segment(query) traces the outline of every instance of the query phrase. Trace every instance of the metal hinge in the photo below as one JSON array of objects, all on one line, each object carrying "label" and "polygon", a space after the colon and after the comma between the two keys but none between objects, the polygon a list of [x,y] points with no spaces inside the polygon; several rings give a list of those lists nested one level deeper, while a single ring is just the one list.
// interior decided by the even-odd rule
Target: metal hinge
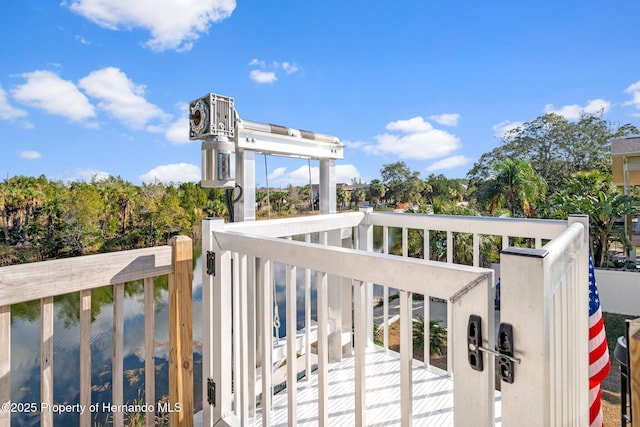
[{"label": "metal hinge", "polygon": [[216,404],[216,400],[215,396],[216,390],[216,385],[214,381],[210,378],[208,378],[207,381],[207,400],[209,405],[213,405],[215,408]]},{"label": "metal hinge", "polygon": [[216,275],[215,268],[215,252],[211,251],[207,251],[206,254],[206,271],[209,276],[214,276]]},{"label": "metal hinge", "polygon": [[482,336],[481,320],[480,316],[475,315],[471,315],[469,319],[467,333],[467,344],[468,358],[471,368],[478,371],[483,371],[484,367],[481,352],[485,352],[493,355],[498,358],[497,363],[499,375],[503,381],[510,383],[514,383],[514,363],[521,364],[521,359],[514,357],[513,332],[512,324],[500,323],[497,342],[497,351],[482,346],[483,341]]}]

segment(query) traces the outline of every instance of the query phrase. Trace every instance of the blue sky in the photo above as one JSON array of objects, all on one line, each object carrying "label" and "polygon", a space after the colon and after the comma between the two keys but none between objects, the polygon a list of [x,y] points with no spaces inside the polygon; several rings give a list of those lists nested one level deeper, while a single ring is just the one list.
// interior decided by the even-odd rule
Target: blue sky
[{"label": "blue sky", "polygon": [[[637,31],[640,4],[636,1],[527,2],[365,1],[101,0],[10,0],[3,2],[0,17],[0,177],[45,174],[49,179],[76,180],[112,174],[138,184],[144,181],[199,181],[200,144],[187,140],[187,103],[211,91],[233,97],[241,118],[335,135],[346,145],[345,158],[337,164],[338,181],[377,179],[382,165],[402,160],[425,177],[430,173],[463,178],[479,156],[497,146],[503,131],[552,110],[574,120],[580,112],[604,109],[606,120],[640,126],[640,35]],[[268,157],[267,174],[262,156],[257,158],[257,184],[279,186],[308,183],[307,161]]]}]

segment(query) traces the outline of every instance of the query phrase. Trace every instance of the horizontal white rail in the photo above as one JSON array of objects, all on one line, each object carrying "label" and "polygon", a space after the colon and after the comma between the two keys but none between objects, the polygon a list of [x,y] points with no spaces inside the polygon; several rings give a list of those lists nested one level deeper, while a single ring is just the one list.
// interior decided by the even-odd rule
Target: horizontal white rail
[{"label": "horizontal white rail", "polygon": [[[214,289],[229,287],[227,261],[232,253],[258,260],[259,321],[262,326],[259,350],[262,354],[262,387],[261,414],[263,426],[272,422],[271,408],[273,379],[270,360],[273,353],[272,326],[272,276],[266,272],[276,263],[285,264],[287,297],[287,377],[289,425],[295,425],[296,370],[295,365],[297,342],[295,328],[297,312],[290,304],[295,300],[295,270],[299,268],[316,272],[318,291],[318,423],[326,426],[328,422],[328,401],[329,385],[327,381],[328,364],[327,291],[333,286],[341,286],[339,282],[327,281],[328,275],[355,280],[354,308],[356,312],[354,325],[357,377],[361,382],[365,376],[364,350],[371,332],[367,330],[365,284],[374,282],[398,289],[401,294],[401,365],[402,425],[411,425],[413,400],[411,391],[412,329],[411,294],[418,293],[450,300],[452,313],[449,327],[450,335],[457,337],[449,349],[457,370],[454,379],[455,414],[461,425],[472,421],[478,425],[490,425],[493,421],[493,361],[485,361],[489,368],[481,373],[472,371],[466,360],[466,351],[453,352],[455,347],[464,349],[466,337],[466,321],[471,314],[482,314],[485,330],[493,328],[493,307],[489,302],[492,297],[493,270],[390,255],[325,245],[326,235],[322,232],[319,244],[270,237],[284,232],[262,231],[259,236],[244,234],[245,228],[219,224],[211,229],[211,243],[217,259]],[[234,394],[230,376],[226,372],[238,372],[237,362],[228,356],[217,354],[213,372],[220,404],[213,410],[213,422],[246,423],[246,411],[237,407],[240,396]],[[231,328],[242,336],[244,332],[233,327],[228,314],[228,303],[234,299],[228,292],[221,289],[215,293],[223,299],[216,302],[219,321],[225,322],[224,330],[217,329],[217,343],[214,348],[230,344],[229,336]],[[357,420],[364,421],[365,395],[364,384],[356,384],[356,401],[354,405]],[[330,221],[326,224],[316,223],[313,230],[322,231],[328,227],[354,226],[350,223]],[[473,397],[479,383],[489,396],[479,401]],[[292,232],[289,227],[285,235],[310,232],[307,226]],[[478,414],[486,422],[476,423]],[[487,340],[484,345],[493,345]],[[350,301],[342,301],[350,306]]]},{"label": "horizontal white rail", "polygon": [[368,215],[369,224],[392,227],[403,227],[415,229],[422,229],[492,235],[520,237],[528,237],[546,239],[553,239],[566,228],[566,221],[558,220],[529,219],[515,218],[502,218],[471,216],[462,216],[419,214],[388,213],[379,213],[373,212]]},{"label": "horizontal white rail", "polygon": [[108,285],[112,285],[167,274],[173,271],[172,262],[172,250],[171,246],[156,247],[62,259],[4,267],[0,268],[0,300],[3,305],[9,305]]},{"label": "horizontal white rail", "polygon": [[364,218],[364,214],[359,212],[354,213],[332,214],[302,217],[269,220],[267,221],[253,221],[225,224],[225,231],[233,231],[249,235],[254,235],[274,237],[279,237],[300,235],[344,228],[358,226]]},{"label": "horizontal white rail", "polygon": [[492,270],[469,266],[455,265],[440,262],[406,258],[337,247],[325,246],[266,237],[248,236],[238,233],[214,232],[214,239],[223,249],[286,264],[290,264],[316,271],[325,271],[337,276],[382,284],[420,294],[427,293],[438,298],[450,299],[461,286],[473,281],[477,276],[492,273]]},{"label": "horizontal white rail", "polygon": [[[153,277],[169,274],[169,316],[170,328],[169,351],[175,359],[169,362],[169,384],[170,402],[182,404],[182,414],[173,415],[172,424],[193,425],[193,394],[191,325],[192,240],[181,235],[170,239],[172,245],[18,265],[0,268],[0,371],[0,404],[11,403],[11,304],[40,300],[41,310],[40,398],[42,403],[50,405],[57,401],[54,392],[54,297],[80,291],[79,321],[80,325],[80,364],[77,368],[79,375],[79,404],[88,407],[91,403],[91,289],[112,284],[113,288],[112,405],[120,406],[124,405],[123,360],[124,316],[124,282],[144,279],[145,347],[145,404],[156,405],[154,387],[155,381],[154,320],[154,290]],[[39,422],[43,426],[53,426],[53,411],[42,411]],[[91,411],[84,411],[80,414],[79,425],[89,427],[93,421]],[[11,411],[0,411],[0,427],[11,426]],[[112,425],[124,426],[124,413],[116,410],[112,415]],[[145,425],[154,425],[154,411],[147,411]],[[178,423],[177,416],[184,417]]]}]

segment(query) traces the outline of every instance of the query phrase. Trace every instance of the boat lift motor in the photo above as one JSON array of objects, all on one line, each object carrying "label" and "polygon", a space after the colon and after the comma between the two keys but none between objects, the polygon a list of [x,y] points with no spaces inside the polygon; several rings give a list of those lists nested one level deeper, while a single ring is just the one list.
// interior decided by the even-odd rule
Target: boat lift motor
[{"label": "boat lift motor", "polygon": [[[335,213],[335,159],[343,159],[344,146],[337,137],[283,126],[240,119],[231,97],[210,93],[189,103],[189,140],[202,140],[201,153],[201,186],[206,187],[232,189],[239,186],[244,194],[244,203],[248,204],[255,199],[255,169],[248,174],[244,172],[256,165],[252,157],[248,157],[243,153],[257,153],[296,158],[320,160],[320,191],[321,205],[325,206],[322,213]],[[328,199],[322,204],[323,193]],[[236,178],[236,172],[245,174]],[[253,209],[252,205],[240,209]]]}]

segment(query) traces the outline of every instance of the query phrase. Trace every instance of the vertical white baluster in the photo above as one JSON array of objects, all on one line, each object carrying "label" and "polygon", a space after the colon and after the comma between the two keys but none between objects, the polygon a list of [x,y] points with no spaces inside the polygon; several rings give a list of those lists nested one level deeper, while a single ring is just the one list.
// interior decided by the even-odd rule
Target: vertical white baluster
[{"label": "vertical white baluster", "polygon": [[408,257],[408,230],[406,227],[402,227],[402,256],[404,257]]},{"label": "vertical white baluster", "polygon": [[[91,289],[80,291],[80,406],[88,408],[91,403]],[[81,427],[91,427],[91,412],[87,410],[80,414],[80,423]]]},{"label": "vertical white baluster", "polygon": [[296,266],[292,265],[286,265],[286,314],[287,330],[286,334],[287,352],[287,386],[288,408],[288,426],[295,426],[297,423],[296,411],[297,401],[297,350],[296,346],[297,324],[296,275]]},{"label": "vertical white baluster", "polygon": [[[154,288],[153,278],[144,278],[144,317],[145,339],[145,401],[147,405],[154,405],[158,402],[155,401],[155,311]],[[152,410],[145,413],[145,425],[148,427],[155,426],[155,415]]]},{"label": "vertical white baluster", "polygon": [[[450,230],[446,232],[447,248],[447,263],[453,263],[454,260],[453,255],[453,234]],[[447,327],[448,331],[452,331],[453,317],[453,309],[450,301],[447,301]],[[447,351],[448,355],[453,354],[454,350],[454,341],[452,333],[447,333]],[[449,376],[451,376],[453,372],[453,357],[447,356],[447,371]]]},{"label": "vertical white baluster", "polygon": [[473,266],[477,267],[480,266],[480,241],[479,234],[477,233],[473,233]]},{"label": "vertical white baluster", "polygon": [[364,283],[356,280],[354,283],[354,300],[355,352],[355,425],[360,426],[366,425],[366,375],[365,368],[366,364],[365,357],[365,352],[368,340],[366,312],[365,306],[366,302],[365,294]]},{"label": "vertical white baluster", "polygon": [[[117,407],[123,405],[123,359],[124,351],[123,347],[124,327],[124,284],[114,284],[113,309],[113,340],[112,363],[112,403]],[[115,411],[113,414],[113,425],[120,427],[124,425],[124,415],[122,411]]]},{"label": "vertical white baluster", "polygon": [[[250,402],[249,395],[250,385],[249,372],[250,366],[248,362],[251,349],[249,342],[248,322],[249,318],[248,299],[247,295],[249,286],[247,278],[247,255],[243,254],[239,254],[237,259],[239,284],[237,297],[238,301],[239,321],[238,329],[239,341],[239,347],[235,349],[239,352],[239,364],[235,370],[240,373],[237,377],[238,384],[236,392],[238,405],[236,412],[240,419],[241,423],[248,423]],[[255,372],[255,367],[250,368]]]},{"label": "vertical white baluster", "polygon": [[259,281],[259,298],[261,306],[260,315],[261,313],[261,334],[262,370],[262,398],[261,402],[262,414],[262,423],[264,427],[271,426],[272,396],[273,389],[272,384],[272,360],[273,328],[273,294],[271,276],[271,262],[263,259],[258,259],[257,274]]},{"label": "vertical white baluster", "polygon": [[317,302],[318,324],[318,423],[320,427],[328,426],[328,357],[328,330],[327,326],[328,318],[328,294],[327,290],[328,278],[327,273],[322,272],[318,272],[317,281]]},{"label": "vertical white baluster", "polygon": [[400,389],[401,399],[401,423],[402,427],[411,427],[413,418],[412,413],[413,396],[412,373],[413,342],[412,337],[412,297],[411,293],[400,289],[399,293],[400,305],[400,373],[401,377],[400,381],[401,391]]},{"label": "vertical white baluster", "polygon": [[240,359],[241,355],[239,350],[240,348],[240,303],[239,299],[240,285],[239,253],[233,252],[231,257],[232,261],[232,341],[232,349],[233,359],[232,368],[234,385],[233,390],[233,407],[235,415],[240,417],[241,405],[244,404],[240,396],[242,388],[240,381],[241,372],[240,371]]},{"label": "vertical white baluster", "polygon": [[[385,351],[388,351],[389,339],[389,327],[388,323],[389,313],[389,289],[387,285],[383,285],[383,346]],[[383,251],[384,255],[389,253],[388,232],[388,227],[383,225]]]},{"label": "vertical white baluster", "polygon": [[[51,408],[54,400],[53,393],[53,330],[54,308],[53,297],[41,298],[41,388],[41,403]],[[53,426],[53,411],[44,409],[41,413],[41,426]]]},{"label": "vertical white baluster", "polygon": [[[305,354],[305,381],[309,381],[311,374],[311,369],[312,365],[311,360],[311,271],[308,269],[304,269],[304,287],[305,309],[305,346],[304,350]],[[311,243],[311,238],[310,234],[305,234],[305,243]]]},{"label": "vertical white baluster", "polygon": [[[11,400],[10,374],[11,372],[11,309],[10,305],[4,305],[0,307],[0,348],[4,349],[0,353],[0,405],[10,404]],[[11,411],[0,411],[0,427],[10,427]]]},{"label": "vertical white baluster", "polygon": [[[430,295],[424,295],[423,314],[424,322],[424,338],[423,351],[424,367],[429,369],[430,365],[430,299]],[[425,260],[430,260],[430,231],[426,228],[423,235],[424,255]]]}]

